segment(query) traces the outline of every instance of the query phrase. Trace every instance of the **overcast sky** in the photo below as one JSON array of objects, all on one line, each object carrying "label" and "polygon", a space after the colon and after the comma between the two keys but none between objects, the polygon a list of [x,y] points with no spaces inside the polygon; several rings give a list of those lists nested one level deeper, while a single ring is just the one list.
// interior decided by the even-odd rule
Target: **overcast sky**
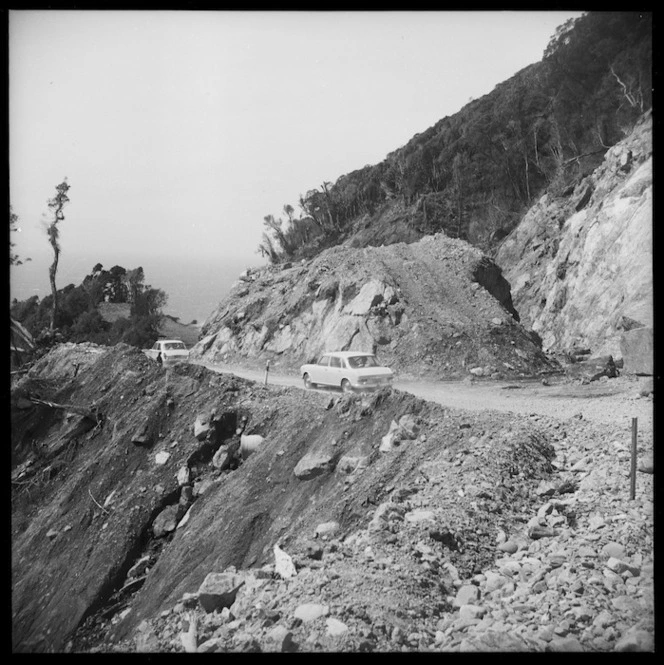
[{"label": "overcast sky", "polygon": [[61,231],[63,257],[84,254],[109,267],[117,263],[130,267],[146,253],[164,256],[244,257],[256,263],[264,215],[279,215],[284,204],[297,205],[299,194],[368,164],[374,164],[443,117],[456,113],[472,98],[480,97],[527,65],[539,61],[555,28],[579,12],[540,11],[536,12],[223,12],[18,10],[9,12],[10,193],[13,210],[19,217],[21,232],[13,235],[18,253],[46,266],[53,260],[43,221],[47,201],[66,175],[71,188]]}]

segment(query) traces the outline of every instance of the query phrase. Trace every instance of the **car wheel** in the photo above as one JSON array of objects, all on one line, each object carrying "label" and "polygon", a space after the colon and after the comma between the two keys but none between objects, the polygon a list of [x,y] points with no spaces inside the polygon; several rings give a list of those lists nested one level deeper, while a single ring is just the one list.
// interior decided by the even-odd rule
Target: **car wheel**
[{"label": "car wheel", "polygon": [[346,393],[350,393],[354,391],[350,383],[347,379],[343,379],[341,383],[341,388],[342,392]]},{"label": "car wheel", "polygon": [[305,374],[303,378],[304,384],[305,389],[309,390],[315,387],[315,384],[311,382],[309,374]]}]

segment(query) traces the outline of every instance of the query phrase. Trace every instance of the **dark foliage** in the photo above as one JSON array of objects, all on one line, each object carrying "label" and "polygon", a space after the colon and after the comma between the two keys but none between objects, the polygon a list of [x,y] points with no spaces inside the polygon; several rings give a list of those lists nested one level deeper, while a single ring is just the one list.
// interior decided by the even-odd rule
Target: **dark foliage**
[{"label": "dark foliage", "polygon": [[[87,341],[104,345],[114,345],[120,341],[143,349],[151,346],[157,338],[162,317],[162,309],[167,303],[166,292],[144,284],[144,274],[141,267],[128,271],[120,266],[115,266],[109,271],[104,270],[102,264],[97,264],[78,287],[72,283],[57,291],[58,306],[54,331],[48,330],[53,306],[53,296],[49,294],[40,301],[38,297],[34,296],[24,301],[13,301],[10,310],[11,316],[25,326],[35,339],[42,351],[57,342],[69,341],[78,343]],[[98,308],[102,302],[131,304],[129,318],[120,318],[111,323],[103,319]]]}]

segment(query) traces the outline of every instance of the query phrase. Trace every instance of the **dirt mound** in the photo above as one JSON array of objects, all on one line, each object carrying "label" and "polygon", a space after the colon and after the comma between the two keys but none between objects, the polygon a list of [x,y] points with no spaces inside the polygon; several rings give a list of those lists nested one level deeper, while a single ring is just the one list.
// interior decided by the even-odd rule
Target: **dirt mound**
[{"label": "dirt mound", "polygon": [[[574,443],[602,457],[608,428],[596,433],[589,422],[571,428],[557,421],[490,412],[470,413],[441,407],[396,390],[364,395],[343,395],[261,385],[190,364],[163,369],[123,344],[109,350],[62,345],[43,358],[12,389],[12,431],[13,647],[16,652],[115,650],[184,651],[179,631],[198,630],[195,642],[210,651],[281,650],[290,639],[301,650],[373,650],[450,648],[459,643],[456,597],[468,583],[486,591],[482,581],[506,553],[498,545],[512,539],[523,558],[549,553],[529,536],[531,514],[542,501],[542,483],[552,483],[552,494],[579,491],[566,467],[578,460],[562,450]],[[198,589],[209,574],[237,571],[244,584],[230,610],[208,614],[198,606]],[[555,516],[550,542],[573,544],[577,522],[607,498],[599,495],[586,505],[593,483],[574,509],[557,504],[553,512],[542,511],[542,529]],[[650,541],[642,539],[650,505],[646,500],[639,520],[632,514],[623,534],[607,528],[601,540],[622,539],[627,550],[622,557],[643,566],[651,559]],[[287,580],[276,572],[273,546],[277,544],[292,557],[298,574]],[[260,435],[263,440],[249,457],[241,456],[242,436]],[[314,603],[328,607],[317,623],[301,618]],[[276,648],[273,638],[284,630],[292,636]],[[193,627],[180,623],[188,609]],[[615,631],[613,642],[633,624]],[[614,452],[606,457],[615,468]]]},{"label": "dirt mound", "polygon": [[470,375],[529,376],[559,369],[557,363],[543,355],[537,336],[522,328],[512,304],[509,287],[497,265],[470,244],[438,234],[413,243],[358,249],[338,247],[327,250],[311,261],[281,269],[270,267],[244,275],[203,326],[201,340],[191,352],[198,360],[264,366],[268,359],[275,369],[297,372],[301,363],[315,361],[324,350],[352,350],[376,351],[382,361],[404,376],[461,377]]}]

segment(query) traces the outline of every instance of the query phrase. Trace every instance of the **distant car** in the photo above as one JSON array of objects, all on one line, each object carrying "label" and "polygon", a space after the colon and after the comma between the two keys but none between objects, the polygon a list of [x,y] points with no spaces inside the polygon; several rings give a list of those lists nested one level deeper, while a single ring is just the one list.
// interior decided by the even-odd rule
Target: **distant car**
[{"label": "distant car", "polygon": [[373,353],[347,351],[345,352],[325,352],[316,363],[305,364],[301,366],[301,374],[303,378],[305,388],[309,389],[321,385],[339,387],[345,392],[351,392],[355,390],[370,390],[392,385],[394,374],[390,368],[380,365]]},{"label": "distant car", "polygon": [[171,364],[177,362],[188,362],[189,353],[185,344],[180,340],[169,339],[167,340],[160,340],[156,341],[152,348],[145,351],[146,355],[161,364]]}]

